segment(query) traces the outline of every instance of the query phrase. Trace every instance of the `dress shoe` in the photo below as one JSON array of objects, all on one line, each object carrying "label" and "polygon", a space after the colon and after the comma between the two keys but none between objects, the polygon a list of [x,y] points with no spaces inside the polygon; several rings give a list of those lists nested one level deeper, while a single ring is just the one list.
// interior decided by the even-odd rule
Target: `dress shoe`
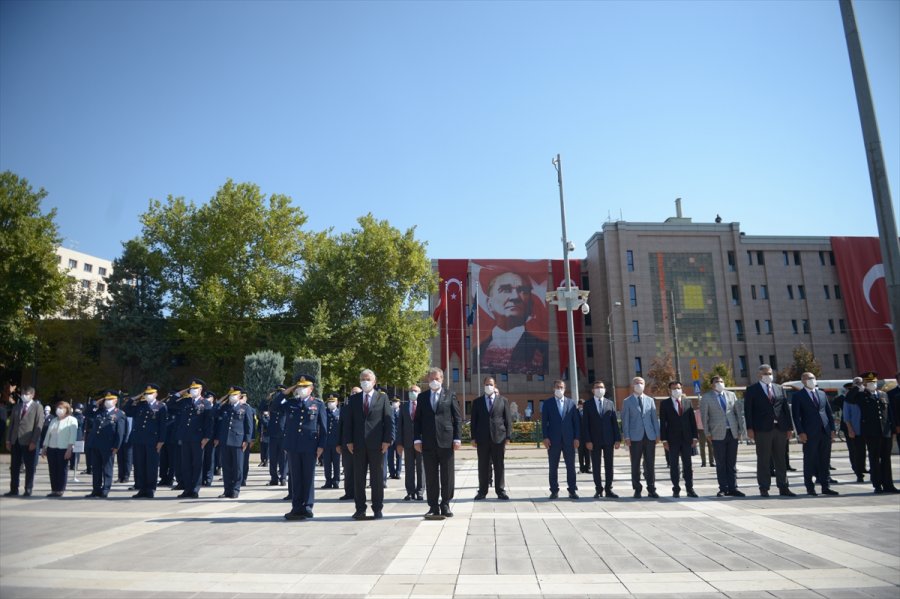
[{"label": "dress shoe", "polygon": [[379,511],[374,511],[373,518],[374,519],[378,520],[383,519],[383,514],[381,510],[377,510]]},{"label": "dress shoe", "polygon": [[451,510],[450,512],[449,506],[445,506],[443,505],[441,506],[440,507],[440,513],[442,517],[448,518],[453,517],[453,514]]},{"label": "dress shoe", "polygon": [[794,497],[797,495],[788,488],[784,488],[779,490],[779,496]]},{"label": "dress shoe", "polygon": [[367,518],[365,512],[366,511],[356,511],[352,516],[353,519],[359,521],[366,520]]},{"label": "dress shoe", "polygon": [[277,486],[279,485],[278,481],[271,481],[267,482],[265,486]]},{"label": "dress shoe", "polygon": [[98,496],[97,492],[92,491],[92,492],[84,496],[84,498],[95,498]]},{"label": "dress shoe", "polygon": [[619,496],[609,489],[608,488],[605,492],[606,497],[609,498],[618,498]]},{"label": "dress shoe", "polygon": [[822,493],[823,495],[834,496],[838,496],[839,494],[838,492],[834,490],[827,487],[826,487],[822,489]]},{"label": "dress shoe", "polygon": [[504,492],[500,492],[499,494],[498,492],[498,499],[503,500],[508,500],[510,499],[508,495]]},{"label": "dress shoe", "polygon": [[554,491],[555,492],[551,492],[549,498],[552,499],[557,499],[558,497],[558,492]]},{"label": "dress shoe", "polygon": [[164,479],[158,481],[158,486],[172,486],[173,482],[172,480]]},{"label": "dress shoe", "polygon": [[55,492],[51,492],[44,496],[49,498],[56,497],[57,497],[57,493]]},{"label": "dress shoe", "polygon": [[191,493],[188,491],[184,491],[178,495],[177,494],[177,498],[189,498]]},{"label": "dress shoe", "polygon": [[19,492],[17,491],[10,491],[8,492],[3,494],[4,497],[15,497],[19,495]]},{"label": "dress shoe", "polygon": [[641,498],[642,494],[642,491],[640,490],[635,490],[634,493],[634,498]]},{"label": "dress shoe", "polygon": [[648,497],[651,498],[659,498],[659,496],[655,490],[649,490],[648,493]]},{"label": "dress shoe", "polygon": [[290,494],[289,494],[282,498],[283,501],[290,501],[292,498]]},{"label": "dress shoe", "polygon": [[706,463],[704,462],[702,462],[701,465],[701,467],[706,467]]},{"label": "dress shoe", "polygon": [[836,470],[836,468],[830,465],[829,466],[829,470]]},{"label": "dress shoe", "polygon": [[808,488],[807,491],[807,495],[812,496],[818,496],[818,493],[814,490],[816,489]]},{"label": "dress shoe", "polygon": [[439,508],[435,507],[430,509],[425,515],[424,518],[430,520],[443,520],[444,518]]},{"label": "dress shoe", "polygon": [[763,497],[769,497],[769,493],[768,489],[760,489],[760,496]]},{"label": "dress shoe", "polygon": [[687,497],[695,498],[699,497],[693,489],[688,489],[686,493]]},{"label": "dress shoe", "polygon": [[679,498],[680,496],[680,491],[676,490],[677,491],[673,491],[672,497],[675,498]]},{"label": "dress shoe", "polygon": [[32,491],[29,489],[27,490],[25,490],[22,496],[25,497],[29,497],[32,495]]},{"label": "dress shoe", "polygon": [[185,487],[184,486],[180,484],[177,484],[173,486],[171,490],[177,490],[184,491],[185,489]]},{"label": "dress shoe", "polygon": [[856,482],[857,483],[864,483],[864,476],[862,475],[857,475]]},{"label": "dress shoe", "polygon": [[132,498],[142,498],[146,495],[145,494],[143,491],[139,491],[139,492],[133,495],[132,494]]},{"label": "dress shoe", "polygon": [[880,487],[875,487],[874,489],[874,493],[877,494],[882,494],[888,492]]},{"label": "dress shoe", "polygon": [[318,488],[325,490],[323,489],[330,489],[331,487],[332,486],[328,483],[327,483]]},{"label": "dress shoe", "polygon": [[221,499],[222,498],[232,498],[233,496],[232,494],[226,493],[222,493],[224,494],[220,494],[217,498]]},{"label": "dress shoe", "polygon": [[739,490],[735,489],[729,493],[731,494],[730,495],[734,497],[745,497],[745,494]]},{"label": "dress shoe", "polygon": [[424,499],[423,495],[421,493],[417,493],[414,498],[418,501],[423,501]]},{"label": "dress shoe", "polygon": [[412,499],[411,495],[407,494],[403,499],[405,501],[410,501]]},{"label": "dress shoe", "polygon": [[307,519],[303,513],[292,512],[285,513],[284,518],[289,521],[301,521]]},{"label": "dress shoe", "polygon": [[797,471],[796,468],[790,467],[792,466],[787,466],[786,469],[787,471],[791,471],[792,472]]},{"label": "dress shoe", "polygon": [[828,483],[831,484],[838,484],[840,483],[836,480],[830,477],[828,479]]},{"label": "dress shoe", "polygon": [[717,491],[716,497],[724,497],[729,495],[729,493],[725,491],[719,491],[718,493]]},{"label": "dress shoe", "polygon": [[893,486],[885,486],[887,487],[883,487],[884,492],[889,493],[900,493],[900,489],[897,488]]},{"label": "dress shoe", "polygon": [[474,498],[474,500],[484,500],[486,497],[486,493],[479,491]]},{"label": "dress shoe", "polygon": [[354,498],[354,496],[347,494],[345,494],[338,499],[342,501],[347,500],[353,500]]},{"label": "dress shoe", "polygon": [[148,499],[153,499],[155,495],[154,494],[153,492],[146,492],[143,497],[143,498]]},{"label": "dress shoe", "polygon": [[281,480],[279,483],[279,486],[286,486],[286,484],[287,484],[285,480]]},{"label": "dress shoe", "polygon": [[602,491],[597,491],[593,496],[594,499],[601,498],[602,498]]},{"label": "dress shoe", "polygon": [[576,500],[580,499],[579,498],[578,494],[574,491],[570,491],[568,494],[569,499]]},{"label": "dress shoe", "polygon": [[133,491],[137,490],[137,487],[133,485],[127,488],[128,491]]},{"label": "dress shoe", "polygon": [[309,508],[305,508],[302,513],[307,519],[311,519],[315,517],[313,513]]}]

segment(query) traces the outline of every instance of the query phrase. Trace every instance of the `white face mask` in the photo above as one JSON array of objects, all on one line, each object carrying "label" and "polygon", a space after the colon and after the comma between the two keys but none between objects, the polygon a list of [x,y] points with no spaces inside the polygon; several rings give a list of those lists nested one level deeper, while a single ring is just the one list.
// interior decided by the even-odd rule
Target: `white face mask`
[{"label": "white face mask", "polygon": [[408,394],[408,399],[411,401],[416,401],[418,394],[416,391],[409,391]]},{"label": "white face mask", "polygon": [[683,391],[680,389],[673,389],[671,392],[672,397],[675,399],[679,399],[682,397]]},{"label": "white face mask", "polygon": [[715,391],[719,393],[720,393],[724,392],[725,388],[725,387],[724,383],[720,382],[716,382],[713,386]]},{"label": "white face mask", "polygon": [[433,391],[437,391],[441,389],[442,385],[442,381],[440,381],[436,379],[429,381],[429,388]]},{"label": "white face mask", "polygon": [[199,398],[201,393],[201,389],[199,388],[193,388],[189,390],[190,396],[190,397],[195,399]]},{"label": "white face mask", "polygon": [[312,391],[312,387],[306,386],[308,387],[300,387],[297,391],[296,396],[301,399],[306,399],[310,396]]},{"label": "white face mask", "polygon": [[156,394],[145,394],[144,397],[145,401],[146,401],[151,404],[155,402],[157,397]]},{"label": "white face mask", "polygon": [[360,387],[363,392],[367,393],[371,392],[374,387],[374,382],[369,380],[360,380]]},{"label": "white face mask", "polygon": [[57,418],[62,419],[67,415],[67,411],[62,408],[60,408],[56,410],[56,414]]},{"label": "white face mask", "polygon": [[554,396],[558,399],[562,399],[564,396],[564,390],[562,389],[554,389]]},{"label": "white face mask", "polygon": [[105,400],[104,403],[104,407],[108,410],[112,410],[115,406],[116,405],[115,400]]},{"label": "white face mask", "polygon": [[493,395],[494,391],[494,385],[485,385],[484,388],[484,395],[489,396]]},{"label": "white face mask", "polygon": [[638,396],[643,394],[644,389],[644,385],[642,384],[634,384],[633,387],[634,394]]},{"label": "white face mask", "polygon": [[875,382],[868,382],[864,384],[867,391],[874,392],[877,390],[877,383]]},{"label": "white face mask", "polygon": [[767,385],[771,385],[773,381],[773,375],[764,375],[760,378],[762,383]]},{"label": "white face mask", "polygon": [[804,383],[805,387],[810,390],[814,389],[816,386],[816,380],[815,378],[811,378],[804,381]]},{"label": "white face mask", "polygon": [[594,388],[593,390],[593,394],[594,398],[598,399],[602,399],[605,395],[605,388]]},{"label": "white face mask", "polygon": [[24,395],[22,396],[22,400],[26,403],[31,402],[33,398],[33,396],[29,394],[30,395]]},{"label": "white face mask", "polygon": [[301,392],[300,388],[298,388],[294,390],[292,394],[294,398],[300,398],[301,394]]},{"label": "white face mask", "polygon": [[332,411],[336,409],[336,402],[328,402],[327,401],[326,406],[329,411]]}]

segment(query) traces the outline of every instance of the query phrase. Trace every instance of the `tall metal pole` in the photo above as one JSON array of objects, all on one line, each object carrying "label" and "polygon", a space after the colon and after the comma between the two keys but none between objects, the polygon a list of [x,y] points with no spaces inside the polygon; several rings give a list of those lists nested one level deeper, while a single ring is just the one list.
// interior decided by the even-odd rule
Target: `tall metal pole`
[{"label": "tall metal pole", "polygon": [[571,297],[572,288],[571,284],[570,267],[568,258],[569,246],[567,235],[566,216],[563,189],[562,170],[560,154],[557,154],[553,163],[557,171],[559,188],[564,262],[564,273],[567,296],[566,311],[569,352],[569,375],[573,399],[577,402],[579,395],[575,339],[574,330],[573,307]]},{"label": "tall metal pole", "polygon": [[615,363],[613,349],[613,339],[611,329],[611,318],[614,308],[620,306],[621,302],[613,302],[613,305],[610,310],[607,321],[610,353],[611,377],[610,383],[611,387],[611,398],[614,404],[616,404],[615,367]]},{"label": "tall metal pole", "polygon": [[681,381],[680,360],[677,325],[677,321],[675,311],[675,304],[674,291],[670,291],[672,322],[674,345],[674,353],[676,376],[676,380]]},{"label": "tall metal pole", "polygon": [[[482,384],[480,365],[480,333],[479,306],[480,296],[479,292],[480,286],[480,282],[476,280],[475,283],[475,327],[476,329],[474,341],[476,352],[477,384],[475,387],[476,391]],[[478,392],[474,391],[473,394]]]},{"label": "tall metal pole", "polygon": [[900,371],[900,246],[882,148],[858,30],[851,0],[840,0],[840,5],[863,135],[874,202],[887,290],[893,328],[893,338],[897,371]]}]

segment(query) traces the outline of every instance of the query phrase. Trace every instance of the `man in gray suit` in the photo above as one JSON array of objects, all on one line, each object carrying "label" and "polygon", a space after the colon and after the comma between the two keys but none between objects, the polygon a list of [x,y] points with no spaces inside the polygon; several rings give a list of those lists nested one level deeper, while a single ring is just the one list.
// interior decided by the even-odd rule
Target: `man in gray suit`
[{"label": "man in gray suit", "polygon": [[719,375],[712,378],[713,389],[703,394],[700,404],[701,417],[704,430],[713,441],[719,490],[717,497],[727,496],[744,497],[743,493],[737,489],[736,474],[736,465],[738,440],[744,433],[744,420],[735,394],[725,389],[724,380]]},{"label": "man in gray suit", "polygon": [[655,399],[644,394],[645,382],[642,377],[634,377],[632,381],[632,394],[625,399],[622,410],[622,434],[625,445],[630,449],[632,483],[635,498],[641,498],[642,487],[640,477],[640,467],[642,457],[644,465],[644,477],[647,485],[648,497],[658,498],[655,488],[655,449],[659,441],[660,432]]},{"label": "man in gray suit", "polygon": [[13,406],[6,448],[11,452],[10,483],[10,491],[5,496],[19,496],[20,471],[24,462],[25,468],[25,485],[24,496],[31,497],[37,462],[37,445],[41,436],[41,432],[44,422],[44,412],[41,403],[34,399],[35,391],[33,387],[28,386],[23,389],[19,402]]}]

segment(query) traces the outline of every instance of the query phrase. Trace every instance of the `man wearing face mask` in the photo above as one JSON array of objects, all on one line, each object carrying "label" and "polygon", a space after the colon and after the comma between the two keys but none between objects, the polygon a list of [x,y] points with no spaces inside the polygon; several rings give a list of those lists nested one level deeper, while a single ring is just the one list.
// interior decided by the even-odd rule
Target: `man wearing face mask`
[{"label": "man wearing face mask", "polygon": [[856,394],[855,398],[860,410],[860,432],[869,459],[871,480],[875,493],[894,493],[899,492],[894,485],[891,466],[892,436],[893,431],[892,412],[886,394],[877,389],[878,374],[874,372],[867,372],[860,375],[863,381],[864,389]]},{"label": "man wearing face mask", "polygon": [[332,393],[327,396],[325,404],[326,410],[326,437],[322,457],[325,479],[322,489],[338,489],[340,481],[340,456],[337,449],[340,439],[340,412],[337,408],[337,395]]},{"label": "man wearing face mask", "polygon": [[20,471],[24,463],[25,471],[25,485],[24,496],[31,496],[38,457],[37,450],[44,422],[43,409],[39,401],[34,399],[35,392],[33,387],[28,386],[23,389],[18,403],[11,407],[11,415],[6,446],[7,450],[11,452],[10,481],[10,491],[5,496],[19,496]]},{"label": "man wearing face mask", "polygon": [[557,379],[554,383],[554,395],[541,403],[542,428],[544,445],[548,452],[550,493],[550,499],[557,499],[559,490],[558,472],[560,453],[563,457],[567,474],[567,487],[569,499],[578,500],[575,467],[575,455],[580,443],[580,419],[574,399],[565,396],[565,382]]},{"label": "man wearing face mask", "polygon": [[[581,432],[582,441],[591,455],[591,460],[593,464],[593,478],[595,486],[595,499],[603,496],[604,489],[607,498],[619,498],[612,490],[613,478],[613,449],[619,449],[621,437],[614,401],[605,397],[605,384],[601,381],[595,381],[592,386],[592,398],[585,402],[583,425]],[[601,476],[601,464],[602,464],[605,477]]]},{"label": "man wearing face mask", "polygon": [[270,479],[267,486],[285,486],[288,468],[287,463],[287,455],[283,449],[284,421],[285,414],[281,407],[286,401],[284,385],[278,385],[270,395],[268,406],[270,414],[269,429],[268,459]]},{"label": "man wearing face mask", "polygon": [[795,496],[790,490],[786,472],[787,446],[793,434],[793,425],[790,407],[781,386],[774,383],[772,366],[763,363],[758,369],[758,382],[747,387],[744,396],[745,420],[749,439],[754,440],[757,459],[757,479],[761,497],[768,497],[771,480],[771,465],[774,464],[777,487],[781,496]]},{"label": "man wearing face mask", "polygon": [[855,377],[852,382],[844,385],[846,392],[841,405],[841,419],[840,430],[844,433],[851,467],[855,474],[857,483],[864,483],[866,457],[866,450],[864,441],[861,435],[861,413],[857,399],[858,393],[866,391],[861,377]]},{"label": "man wearing face mask", "polygon": [[165,441],[168,415],[167,407],[158,400],[159,386],[151,383],[146,385],[139,402],[131,401],[125,408],[125,412],[132,420],[132,443],[134,458],[134,472],[136,493],[132,498],[153,498],[156,492],[159,469],[160,452]]},{"label": "man wearing face mask", "polygon": [[424,476],[423,456],[420,452],[414,451],[414,424],[416,413],[418,409],[418,397],[421,392],[419,385],[414,384],[409,387],[407,394],[408,400],[405,406],[401,407],[399,421],[397,429],[397,449],[400,454],[405,456],[404,462],[406,495],[403,501],[423,500]]},{"label": "man wearing face mask", "polygon": [[695,418],[690,400],[684,397],[681,381],[674,381],[669,383],[669,397],[660,403],[660,434],[664,447],[669,453],[670,459],[669,463],[670,475],[673,486],[673,497],[678,498],[680,494],[679,458],[685,483],[687,497],[698,497],[693,489],[692,450],[699,444]]},{"label": "man wearing face mask", "polygon": [[126,414],[117,408],[118,396],[114,391],[106,391],[101,400],[101,407],[95,412],[91,429],[91,441],[90,458],[92,467],[93,489],[86,497],[106,498],[111,488],[113,477],[114,458],[124,442],[126,433]]},{"label": "man wearing face mask", "polygon": [[461,446],[461,415],[456,395],[443,388],[443,370],[433,366],[428,373],[429,390],[421,393],[418,399],[418,409],[414,423],[414,449],[423,454],[427,499],[430,508],[425,517],[432,519],[441,519],[453,516],[450,506],[455,490],[455,465],[454,454]]},{"label": "man wearing face mask", "polygon": [[371,488],[371,500],[374,518],[381,520],[384,500],[383,471],[384,456],[393,441],[393,429],[389,399],[386,393],[375,389],[376,378],[374,372],[369,369],[363,369],[360,374],[360,392],[351,396],[346,411],[342,416],[345,425],[343,432],[343,446],[353,457],[354,491],[355,511],[352,517],[356,520],[366,520],[366,476],[368,472]]},{"label": "man wearing face mask", "polygon": [[505,487],[505,450],[511,438],[512,424],[512,416],[508,399],[496,392],[494,377],[484,378],[484,394],[473,401],[470,427],[473,447],[477,449],[479,488],[474,500],[486,499],[492,468],[496,492],[499,499],[509,500]]},{"label": "man wearing face mask", "polygon": [[713,388],[702,395],[700,404],[701,418],[706,435],[712,438],[716,464],[716,471],[719,488],[718,497],[728,496],[745,497],[744,493],[737,489],[736,467],[738,440],[744,433],[743,429],[745,420],[742,416],[735,394],[725,389],[724,381],[721,376],[714,376],[711,381]]},{"label": "man wearing face mask", "polygon": [[327,435],[327,421],[325,404],[313,395],[315,379],[312,375],[301,374],[296,384],[288,390],[290,397],[284,407],[286,412],[284,441],[289,460],[291,477],[291,511],[285,514],[286,520],[303,520],[313,518],[314,494],[314,482],[317,460],[323,454]]},{"label": "man wearing face mask", "polygon": [[630,456],[632,485],[635,498],[641,498],[642,488],[640,474],[642,460],[643,460],[644,478],[647,485],[648,497],[658,498],[655,487],[655,447],[659,440],[659,422],[654,398],[644,395],[645,381],[640,377],[634,377],[632,381],[632,394],[627,397],[623,403],[622,424],[624,443],[629,448]]},{"label": "man wearing face mask", "polygon": [[838,495],[837,491],[829,488],[829,471],[830,449],[835,433],[835,426],[831,408],[824,393],[816,388],[816,378],[812,373],[806,372],[800,377],[805,389],[794,392],[792,400],[793,419],[803,448],[803,476],[808,495],[816,496],[813,477],[818,481],[824,495]]},{"label": "man wearing face mask", "polygon": [[216,411],[215,420],[215,434],[213,443],[217,452],[222,455],[222,472],[223,492],[218,498],[238,498],[243,481],[244,453],[249,446],[252,439],[252,423],[249,410],[240,400],[245,391],[240,386],[232,386]]},{"label": "man wearing face mask", "polygon": [[203,476],[203,460],[204,450],[212,434],[212,404],[202,397],[204,386],[203,380],[194,378],[188,388],[180,393],[188,395],[180,400],[180,405],[178,427],[178,439],[181,449],[180,463],[182,472],[179,483],[185,488],[178,498],[198,498]]}]

